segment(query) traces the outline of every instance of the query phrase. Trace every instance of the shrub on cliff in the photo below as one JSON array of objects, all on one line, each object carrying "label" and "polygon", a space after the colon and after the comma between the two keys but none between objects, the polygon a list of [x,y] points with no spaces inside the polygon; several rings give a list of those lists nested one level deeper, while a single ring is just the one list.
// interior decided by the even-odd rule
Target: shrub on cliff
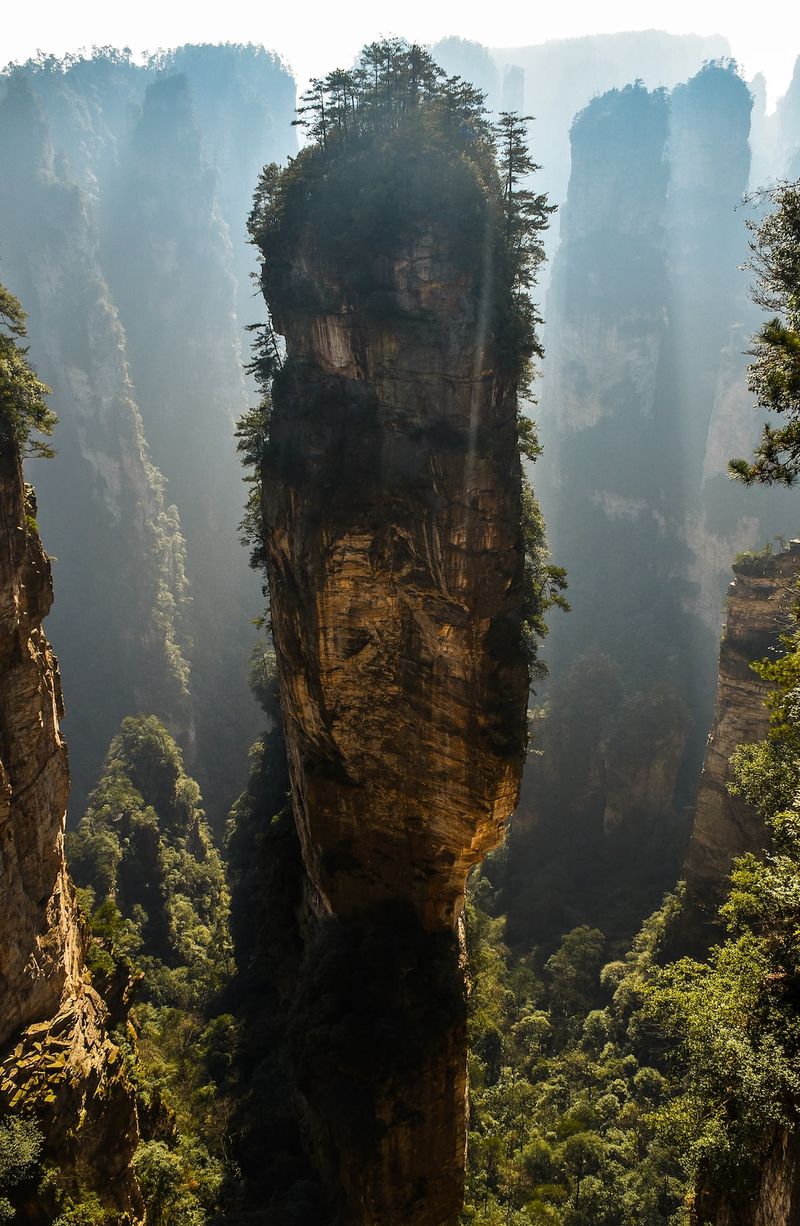
[{"label": "shrub on cliff", "polygon": [[794,484],[800,471],[800,182],[781,184],[764,194],[776,207],[759,223],[748,223],[754,236],[751,245],[752,258],[749,266],[756,276],[753,297],[755,302],[771,312],[771,318],[764,323],[755,338],[750,369],[749,388],[756,395],[758,407],[784,416],[785,424],[775,427],[765,423],[760,444],[752,460],[736,459],[730,462],[730,474],[748,484]]},{"label": "shrub on cliff", "polygon": [[0,442],[4,447],[13,441],[21,451],[38,456],[52,455],[52,451],[43,441],[30,438],[33,433],[50,435],[57,420],[44,399],[51,391],[35,374],[26,360],[27,348],[18,343],[26,334],[25,320],[26,315],[19,301],[0,283]]}]

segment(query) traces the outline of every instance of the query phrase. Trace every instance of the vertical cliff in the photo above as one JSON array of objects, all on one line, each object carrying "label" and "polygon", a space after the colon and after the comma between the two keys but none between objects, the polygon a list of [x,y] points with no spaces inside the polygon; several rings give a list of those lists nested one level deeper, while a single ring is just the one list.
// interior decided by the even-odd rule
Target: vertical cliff
[{"label": "vertical cliff", "polygon": [[687,885],[685,907],[675,926],[675,941],[705,950],[718,933],[711,923],[726,892],[733,859],[748,852],[760,854],[771,844],[769,831],[754,810],[742,797],[729,795],[727,785],[731,778],[729,761],[737,746],[762,740],[769,728],[769,713],[765,705],[770,686],[751,669],[750,664],[780,651],[780,638],[791,630],[800,574],[800,542],[793,542],[779,553],[747,556],[734,565],[734,580],[729,589],[726,620],[719,656],[718,690],[693,817],[692,832],[683,870]]},{"label": "vertical cliff", "polygon": [[[297,816],[308,869],[324,910],[342,916],[388,900],[408,902],[427,929],[453,928],[461,908],[466,874],[497,842],[516,801],[520,767],[526,666],[513,641],[522,605],[515,397],[475,350],[481,300],[480,269],[465,271],[447,231],[434,227],[375,266],[375,286],[366,295],[340,288],[343,271],[324,262],[309,231],[298,241],[280,281],[267,270],[266,292],[276,326],[285,337],[290,361],[276,382],[265,498],[271,604]],[[368,297],[379,292],[392,300],[390,318],[375,315]],[[323,286],[330,303],[301,305]]]},{"label": "vertical cliff", "polygon": [[523,645],[523,550],[516,391],[520,354],[503,350],[499,307],[508,292],[501,256],[502,229],[493,152],[468,111],[450,149],[436,140],[448,113],[432,95],[405,119],[383,112],[351,143],[313,147],[290,168],[266,212],[264,288],[276,330],[286,339],[286,357],[273,382],[269,437],[263,463],[263,538],[294,811],[305,865],[308,945],[294,1005],[298,1076],[314,1150],[341,1194],[348,1223],[404,1222],[440,1226],[456,1221],[463,1194],[466,1076],[463,980],[457,941],[467,873],[498,841],[517,800],[524,748],[527,669]]},{"label": "vertical cliff", "polygon": [[[746,252],[745,220],[735,209],[748,182],[750,97],[744,82],[729,69],[711,65],[671,93],[632,87],[597,98],[577,117],[572,132],[573,166],[559,252],[555,260],[549,314],[555,338],[546,363],[541,415],[543,439],[559,456],[559,480],[542,488],[543,502],[555,526],[554,545],[572,575],[573,616],[556,629],[556,659],[565,662],[590,646],[618,660],[635,684],[656,677],[678,683],[700,728],[710,712],[712,674],[702,661],[715,636],[726,571],[735,550],[758,544],[755,506],[731,489],[726,473],[729,420],[740,407],[730,396],[737,379],[744,385],[745,356],[737,354],[734,335],[747,286],[738,268]],[[631,641],[630,626],[641,619],[649,629]],[[635,591],[626,577],[636,573]]]},{"label": "vertical cliff", "polygon": [[[337,293],[336,270],[323,266],[309,233],[292,253],[292,275],[307,293],[322,284],[335,296],[332,308],[303,309],[267,277],[267,296],[290,357],[276,387],[270,446],[277,464],[265,472],[265,515],[273,632],[278,656],[294,806],[314,911],[385,930],[386,922],[421,930],[418,958],[428,960],[423,932],[452,932],[461,912],[467,872],[496,844],[515,805],[522,762],[527,669],[513,638],[519,631],[521,564],[514,397],[475,357],[480,291],[476,276],[464,275],[445,233],[432,231],[375,270],[384,293],[395,296],[395,319],[375,319],[364,297]],[[460,1202],[465,1138],[465,1031],[458,1019],[410,1071],[393,1072],[375,1107],[376,1155],[354,1167],[347,1128],[332,1128],[352,1222],[400,1221],[437,1224],[453,1221]]]},{"label": "vertical cliff", "polygon": [[129,1167],[138,1136],[133,1096],[121,1069],[121,1054],[104,1032],[104,1007],[84,978],[84,937],[64,859],[64,825],[69,784],[66,748],[58,726],[63,711],[58,666],[41,626],[52,602],[50,567],[35,528],[36,505],[30,487],[24,487],[17,445],[4,436],[0,450],[0,855],[2,862],[0,933],[0,1112],[6,1119],[33,1114],[45,1135],[44,1159],[59,1169],[55,1184],[45,1191],[23,1188],[19,1221],[38,1222],[54,1220],[54,1188],[74,1194],[94,1189],[116,1222],[141,1221],[141,1202]]}]

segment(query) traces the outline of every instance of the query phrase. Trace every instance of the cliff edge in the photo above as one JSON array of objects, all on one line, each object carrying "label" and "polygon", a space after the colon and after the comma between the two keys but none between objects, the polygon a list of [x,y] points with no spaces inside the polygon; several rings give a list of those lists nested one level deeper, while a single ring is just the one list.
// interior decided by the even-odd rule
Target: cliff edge
[{"label": "cliff edge", "polygon": [[[36,504],[31,488],[24,485],[18,447],[4,436],[0,450],[0,854],[2,865],[0,904],[0,1120],[33,1116],[44,1135],[43,1161],[57,1166],[59,1191],[75,1198],[92,1189],[120,1224],[142,1221],[141,1199],[129,1166],[139,1136],[132,1091],[123,1073],[121,1054],[105,1033],[105,1007],[88,983],[84,965],[84,935],[64,857],[64,826],[69,786],[67,751],[58,726],[63,710],[58,664],[41,626],[52,602],[51,571],[35,525]],[[21,1222],[43,1223],[54,1219],[54,1190],[23,1186],[7,1191]]]}]

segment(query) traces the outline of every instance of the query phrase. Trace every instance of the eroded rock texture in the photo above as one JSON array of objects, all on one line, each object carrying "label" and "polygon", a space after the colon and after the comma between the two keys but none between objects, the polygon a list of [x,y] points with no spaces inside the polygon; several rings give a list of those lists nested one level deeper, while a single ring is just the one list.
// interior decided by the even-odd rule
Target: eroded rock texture
[{"label": "eroded rock texture", "polygon": [[[52,602],[51,571],[36,530],[33,493],[24,487],[17,451],[5,441],[0,456],[0,1115],[23,1111],[38,1116],[46,1137],[45,1156],[89,1186],[101,1184],[101,1199],[120,1223],[140,1220],[140,1199],[128,1165],[138,1137],[132,1094],[121,1072],[121,1055],[105,1033],[103,1004],[84,980],[84,938],[64,858],[63,835],[69,783],[66,748],[59,730],[62,702],[58,665],[41,627]],[[18,1221],[37,1222],[52,1220],[28,1190]]]},{"label": "eroded rock texture", "polygon": [[705,1226],[706,1222],[718,1226],[793,1226],[800,1218],[800,1145],[796,1133],[781,1130],[776,1134],[763,1165],[760,1183],[754,1195],[743,1201],[723,1191],[700,1190],[691,1220],[694,1226]]},{"label": "eroded rock texture", "polygon": [[714,717],[707,745],[684,870],[687,886],[686,905],[678,926],[689,945],[706,948],[717,932],[710,926],[727,889],[732,860],[748,852],[759,854],[771,843],[769,833],[761,819],[743,798],[730,795],[726,787],[731,777],[729,759],[738,745],[762,740],[769,728],[769,713],[764,704],[770,688],[752,669],[750,664],[780,651],[780,639],[793,625],[792,611],[797,601],[797,582],[800,575],[800,542],[794,541],[780,553],[754,556],[733,566],[735,578],[729,589],[726,623],[719,655],[719,676]]},{"label": "eroded rock texture", "polygon": [[[347,287],[345,274],[325,262],[307,229],[284,261],[266,269],[265,294],[290,355],[273,388],[274,408],[264,480],[264,515],[272,616],[294,805],[313,909],[324,928],[333,916],[363,953],[373,939],[396,963],[384,1000],[373,1000],[375,1034],[396,1008],[406,1008],[411,1027],[421,1023],[413,1004],[415,982],[459,978],[456,933],[468,870],[497,844],[517,799],[523,757],[527,672],[520,636],[523,568],[515,394],[491,367],[481,298],[483,270],[457,257],[447,233],[429,229],[393,257],[375,261],[368,290]],[[465,1040],[463,1016],[448,988],[408,1054],[376,1060],[374,1075],[360,1074],[366,1144],[357,1143],[356,1129],[317,1102],[310,1106],[332,1146],[348,1223],[407,1222],[440,1226],[455,1221],[461,1204],[465,1134]]]}]

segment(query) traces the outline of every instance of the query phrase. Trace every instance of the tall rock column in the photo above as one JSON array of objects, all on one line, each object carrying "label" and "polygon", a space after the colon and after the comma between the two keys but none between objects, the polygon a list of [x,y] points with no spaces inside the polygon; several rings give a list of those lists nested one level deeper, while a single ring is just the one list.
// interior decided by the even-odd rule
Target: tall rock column
[{"label": "tall rock column", "polygon": [[[263,472],[264,541],[295,817],[303,853],[312,932],[295,1005],[298,1076],[316,1154],[342,1198],[347,1223],[443,1225],[457,1221],[462,1199],[465,1140],[466,1050],[459,930],[467,873],[498,841],[516,803],[523,760],[528,677],[522,641],[524,557],[514,378],[503,375],[495,356],[491,270],[479,244],[465,247],[460,225],[426,213],[412,190],[391,232],[349,236],[359,253],[357,265],[328,241],[331,211],[313,203],[301,225],[290,217],[282,234],[266,244],[265,295],[288,354],[273,387],[273,408]],[[473,182],[468,207],[483,210],[479,233],[493,224],[490,204]],[[347,173],[354,198],[373,168],[356,161]],[[445,191],[449,167],[442,156],[426,169]]]},{"label": "tall rock column", "polygon": [[[383,293],[394,296],[395,317],[376,318],[366,298],[343,296],[332,305],[302,310],[284,287],[267,281],[267,294],[290,357],[275,387],[271,461],[264,486],[273,622],[298,824],[308,872],[323,912],[344,916],[385,901],[407,901],[428,931],[453,927],[462,907],[466,874],[499,840],[503,824],[515,806],[521,767],[527,672],[519,641],[522,571],[515,397],[475,359],[481,286],[458,267],[444,233],[430,232],[380,270]],[[332,270],[321,267],[309,233],[293,253],[298,279],[327,282],[335,298]]]},{"label": "tall rock column", "polygon": [[[23,484],[19,454],[14,442],[0,434],[0,1117],[36,1115],[45,1138],[44,1159],[57,1163],[61,1188],[72,1193],[95,1187],[105,1207],[120,1224],[141,1221],[141,1201],[129,1163],[139,1136],[133,1094],[123,1074],[121,1055],[105,1033],[105,1008],[84,977],[84,937],[65,863],[63,839],[69,780],[66,748],[58,728],[63,706],[58,666],[41,626],[53,600],[50,567],[36,530],[33,492]],[[28,1187],[21,1222],[53,1221],[52,1190],[33,1193]]]}]

